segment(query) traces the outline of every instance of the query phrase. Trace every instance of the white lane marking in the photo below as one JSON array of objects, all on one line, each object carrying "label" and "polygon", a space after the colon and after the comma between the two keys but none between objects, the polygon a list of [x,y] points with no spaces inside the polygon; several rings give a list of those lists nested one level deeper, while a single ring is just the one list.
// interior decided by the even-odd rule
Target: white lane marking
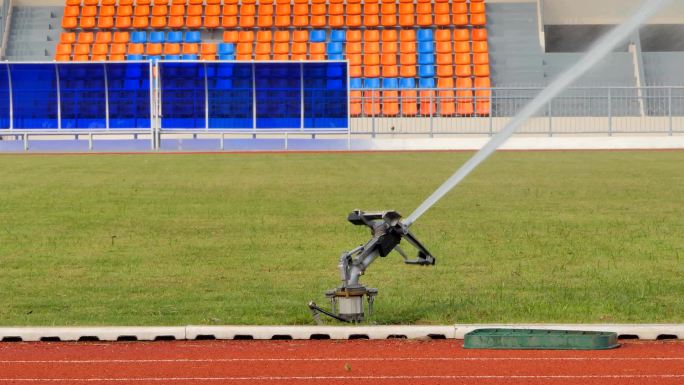
[{"label": "white lane marking", "polygon": [[0,364],[96,364],[111,363],[115,364],[122,363],[138,364],[153,363],[219,363],[242,362],[335,362],[339,361],[352,362],[358,361],[362,362],[391,361],[684,361],[684,357],[393,357],[343,358],[331,357],[329,358],[229,358],[195,359],[188,358],[172,359],[123,359],[71,360],[0,360]]},{"label": "white lane marking", "polygon": [[526,375],[505,376],[501,375],[441,375],[391,376],[274,376],[236,377],[169,377],[165,378],[151,377],[113,378],[0,378],[0,382],[117,382],[164,381],[168,382],[191,381],[289,381],[298,380],[302,381],[327,380],[423,380],[427,379],[446,380],[450,379],[465,380],[489,380],[512,379],[516,380],[549,379],[559,379],[563,380],[570,379],[669,379],[684,378],[684,374],[680,375],[662,374],[652,374],[650,375]]}]

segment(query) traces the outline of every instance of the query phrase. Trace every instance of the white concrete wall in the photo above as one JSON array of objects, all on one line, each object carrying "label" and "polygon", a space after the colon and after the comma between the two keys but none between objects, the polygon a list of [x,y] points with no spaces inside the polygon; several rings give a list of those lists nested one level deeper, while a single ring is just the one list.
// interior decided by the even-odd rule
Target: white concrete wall
[{"label": "white concrete wall", "polygon": [[[642,0],[543,0],[544,20],[546,25],[553,24],[557,25],[568,24],[617,24],[633,14],[642,2]],[[667,9],[655,16],[648,24],[680,24],[684,23],[684,1],[678,0],[674,0]]]}]

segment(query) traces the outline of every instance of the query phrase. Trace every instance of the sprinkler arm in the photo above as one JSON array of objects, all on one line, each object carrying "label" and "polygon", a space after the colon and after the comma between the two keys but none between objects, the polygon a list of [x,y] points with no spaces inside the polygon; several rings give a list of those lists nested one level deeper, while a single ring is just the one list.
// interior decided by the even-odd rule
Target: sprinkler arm
[{"label": "sprinkler arm", "polygon": [[[370,264],[374,262],[377,258],[386,256],[395,250],[403,257],[406,264],[427,266],[435,264],[435,259],[426,248],[410,231],[408,226],[401,222],[401,215],[395,211],[377,212],[371,212],[367,213],[360,210],[355,210],[348,215],[348,221],[355,225],[370,227],[372,238],[363,245],[341,255],[338,266],[340,270],[341,278],[344,288],[354,288],[359,286],[358,281]],[[406,253],[398,246],[403,238],[418,250],[418,256],[414,259],[409,259]]]}]

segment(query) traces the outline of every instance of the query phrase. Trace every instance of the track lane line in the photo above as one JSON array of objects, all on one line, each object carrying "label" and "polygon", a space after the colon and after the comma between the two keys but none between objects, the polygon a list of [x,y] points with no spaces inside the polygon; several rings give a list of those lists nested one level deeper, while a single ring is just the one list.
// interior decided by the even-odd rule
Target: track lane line
[{"label": "track lane line", "polygon": [[84,360],[0,360],[0,364],[72,364],[137,363],[143,364],[150,363],[219,363],[242,362],[336,362],[341,361],[345,362],[406,361],[633,361],[684,361],[684,357],[387,357],[383,358],[379,357],[358,358],[331,357],[327,358],[249,358],[183,359],[106,359]]},{"label": "track lane line", "polygon": [[0,382],[20,381],[25,382],[55,382],[59,381],[82,382],[110,382],[163,381],[274,381],[297,380],[302,381],[325,380],[427,380],[431,379],[478,380],[518,380],[559,379],[567,380],[582,379],[675,379],[684,378],[684,374],[679,375],[665,374],[635,374],[633,375],[512,375],[508,376],[504,375],[427,375],[363,376],[354,375],[344,376],[257,376],[235,377],[145,377],[97,378],[0,378]]}]

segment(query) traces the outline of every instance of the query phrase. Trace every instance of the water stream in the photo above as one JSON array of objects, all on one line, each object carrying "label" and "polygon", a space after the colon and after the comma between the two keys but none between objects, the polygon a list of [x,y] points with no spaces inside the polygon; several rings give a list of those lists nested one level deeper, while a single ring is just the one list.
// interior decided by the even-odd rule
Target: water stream
[{"label": "water stream", "polygon": [[634,15],[599,39],[595,44],[580,61],[559,76],[518,113],[508,124],[487,143],[414,211],[404,222],[408,227],[414,222],[456,186],[478,166],[490,156],[503,144],[508,140],[511,135],[531,117],[604,58],[620,44],[630,37],[643,23],[673,0],[645,0],[639,9]]}]

